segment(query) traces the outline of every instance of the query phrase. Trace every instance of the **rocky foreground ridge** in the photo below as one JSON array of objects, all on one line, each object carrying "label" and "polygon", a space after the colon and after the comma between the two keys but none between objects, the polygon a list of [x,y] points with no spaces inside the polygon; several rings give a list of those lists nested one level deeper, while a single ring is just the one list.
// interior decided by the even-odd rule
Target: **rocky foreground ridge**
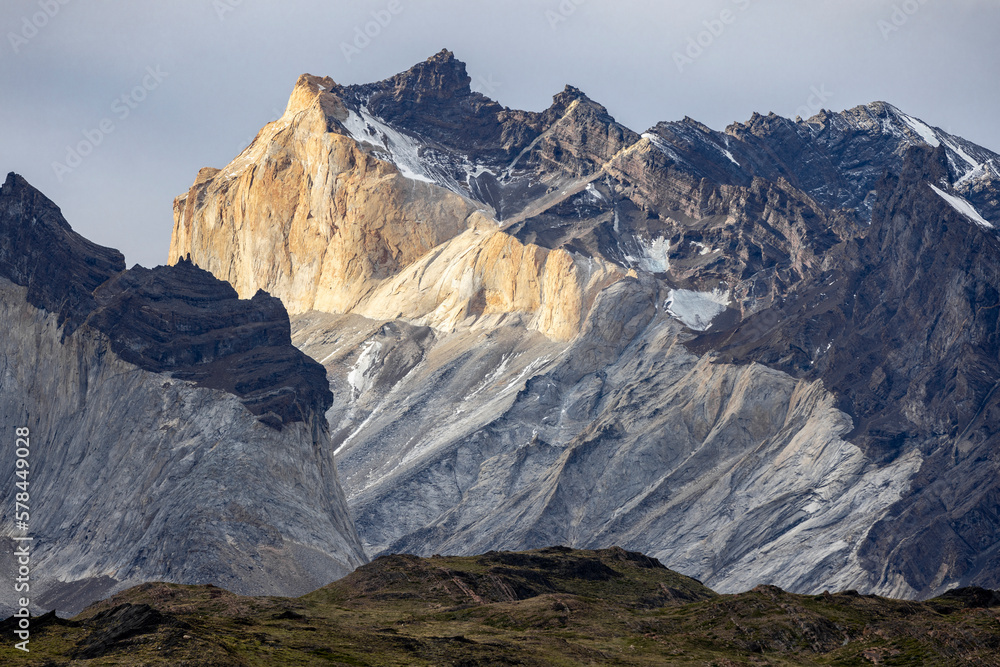
[{"label": "rocky foreground ridge", "polygon": [[[25,426],[30,429],[30,534],[33,538],[30,598],[33,608],[71,612],[126,586],[149,580],[218,584],[249,594],[302,594],[349,572],[365,560],[347,510],[334,465],[324,413],[333,404],[323,368],[291,345],[289,319],[280,301],[261,292],[249,301],[239,300],[231,287],[191,264],[126,270],[119,252],[92,244],[71,230],[56,206],[14,173],[0,187],[0,306],[6,331],[0,342],[0,423],[5,434]],[[12,502],[0,511],[5,528],[3,570],[16,570],[11,543],[14,507]],[[14,489],[14,465],[3,472],[6,488]]]},{"label": "rocky foreground ridge", "polygon": [[538,548],[556,543],[595,549],[617,544],[647,553],[725,593],[768,582],[796,592],[848,589],[924,598],[959,585],[1000,586],[995,392],[1000,351],[997,325],[1000,156],[881,102],[793,121],[769,113],[716,132],[691,119],[659,124],[641,134],[619,125],[603,106],[569,85],[542,113],[510,110],[472,90],[465,66],[446,51],[384,82],[348,86],[307,74],[298,79],[285,113],[226,168],[202,170],[190,191],[177,199],[170,262],[185,258],[232,284],[244,298],[265,288],[292,312],[292,341],[326,367],[337,400],[327,415],[349,506],[369,555],[406,551],[424,555]]}]

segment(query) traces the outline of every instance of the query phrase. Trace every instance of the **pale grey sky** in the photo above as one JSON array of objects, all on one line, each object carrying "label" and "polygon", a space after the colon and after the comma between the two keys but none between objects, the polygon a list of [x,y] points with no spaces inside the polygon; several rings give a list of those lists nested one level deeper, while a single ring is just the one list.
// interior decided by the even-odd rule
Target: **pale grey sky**
[{"label": "pale grey sky", "polygon": [[[17,171],[61,206],[70,224],[89,238],[124,251],[129,262],[150,266],[165,262],[172,223],[172,198],[188,189],[200,166],[222,167],[244,147],[263,124],[279,115],[299,73],[326,75],[343,84],[381,80],[447,47],[467,64],[474,86],[509,107],[542,110],[567,82],[582,89],[625,124],[641,132],[657,122],[691,116],[718,130],[759,110],[793,117],[811,107],[838,110],[882,99],[929,123],[1000,151],[996,109],[1000,108],[1000,2],[996,0],[565,0],[383,0],[344,2],[312,0],[3,0],[0,17],[0,171]],[[69,153],[82,143],[86,156]],[[375,37],[357,38],[366,30]]]}]

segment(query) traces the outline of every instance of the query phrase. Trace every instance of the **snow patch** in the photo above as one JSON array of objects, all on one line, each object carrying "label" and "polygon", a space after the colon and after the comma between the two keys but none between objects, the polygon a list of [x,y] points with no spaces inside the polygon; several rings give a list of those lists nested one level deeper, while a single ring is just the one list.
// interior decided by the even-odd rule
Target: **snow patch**
[{"label": "snow patch", "polygon": [[973,170],[979,166],[979,163],[970,156],[959,146],[955,143],[945,138],[944,142],[947,147],[957,154],[973,168]]},{"label": "snow patch", "polygon": [[672,148],[669,144],[656,134],[650,133],[645,133],[640,136],[648,141],[660,151],[676,162],[685,162]]},{"label": "snow patch", "polygon": [[737,161],[729,150],[723,150],[724,155],[732,162],[738,166],[739,167],[741,167],[741,164]]},{"label": "snow patch", "polygon": [[507,372],[510,361],[519,357],[522,353],[512,354],[503,354],[501,360],[497,367],[481,381],[477,387],[470,393],[463,398],[463,402],[467,402],[478,395],[486,389],[500,380],[501,377]]},{"label": "snow patch", "polygon": [[636,242],[639,247],[640,254],[638,257],[625,254],[625,259],[642,270],[651,273],[664,273],[670,270],[669,252],[670,248],[670,241],[664,237],[660,237],[651,241],[647,241],[637,237]]},{"label": "snow patch", "polygon": [[470,183],[472,179],[476,179],[486,173],[489,173],[496,178],[496,174],[489,168],[482,165],[474,165],[467,163],[464,167],[466,174],[466,182]]},{"label": "snow patch", "polygon": [[591,196],[594,199],[599,202],[605,200],[604,195],[594,186],[593,182],[587,184],[586,189],[587,194]]},{"label": "snow patch", "polygon": [[975,223],[980,226],[987,229],[994,229],[994,226],[981,215],[970,202],[959,196],[949,194],[932,184],[928,184],[931,188],[955,210]]},{"label": "snow patch", "polygon": [[922,122],[899,111],[900,118],[929,145],[933,147],[940,147],[940,142],[935,132],[928,126]]},{"label": "snow patch", "polygon": [[713,320],[720,314],[725,311],[730,302],[730,298],[728,290],[717,289],[710,292],[702,292],[672,289],[665,304],[666,310],[689,328],[696,331],[705,331],[710,327]]},{"label": "snow patch", "polygon": [[381,147],[387,151],[391,160],[403,175],[408,178],[429,183],[437,183],[418,154],[421,146],[417,140],[394,129],[371,114],[365,107],[361,107],[359,113],[349,110],[348,118],[342,122],[343,127],[356,141],[371,143]]},{"label": "snow patch", "polygon": [[552,360],[548,357],[543,357],[534,360],[525,367],[514,380],[509,383],[500,393],[505,393],[515,388],[519,391],[524,388],[523,380],[535,374],[535,372],[547,364]]},{"label": "snow patch", "polygon": [[378,356],[383,348],[381,342],[372,341],[367,343],[347,377],[348,382],[352,389],[352,399],[355,399],[372,387],[374,379],[373,370],[377,370]]}]

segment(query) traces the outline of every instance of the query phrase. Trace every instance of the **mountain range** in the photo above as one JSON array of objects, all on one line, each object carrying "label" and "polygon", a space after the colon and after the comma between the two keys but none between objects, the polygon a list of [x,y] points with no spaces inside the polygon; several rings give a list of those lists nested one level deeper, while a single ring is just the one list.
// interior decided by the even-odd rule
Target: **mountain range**
[{"label": "mountain range", "polygon": [[995,449],[1000,380],[1000,156],[881,102],[793,121],[769,113],[716,131],[688,118],[635,133],[571,85],[544,112],[513,111],[473,90],[464,64],[446,50],[383,82],[343,87],[328,77],[300,76],[284,113],[223,169],[205,168],[176,201],[168,267],[125,269],[122,256],[73,234],[54,205],[13,174],[0,190],[0,273],[10,328],[0,389],[5,430],[27,425],[47,447],[38,461],[40,561],[51,601],[75,608],[142,580],[211,583],[245,594],[301,595],[382,554],[462,555],[563,545],[593,550],[617,546],[644,553],[724,594],[769,584],[804,595],[844,589],[923,600],[960,586],[1000,587],[1000,486]]}]

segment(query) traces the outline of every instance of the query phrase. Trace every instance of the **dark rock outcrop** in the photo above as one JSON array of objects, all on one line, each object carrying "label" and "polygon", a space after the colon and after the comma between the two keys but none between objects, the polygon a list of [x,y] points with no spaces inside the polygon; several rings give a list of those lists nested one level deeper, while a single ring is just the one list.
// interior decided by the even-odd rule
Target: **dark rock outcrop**
[{"label": "dark rock outcrop", "polygon": [[298,421],[307,422],[326,413],[333,401],[323,367],[291,345],[289,317],[280,301],[261,291],[249,300],[240,300],[232,287],[185,260],[175,265],[146,269],[138,266],[111,279],[95,292],[96,308],[86,322],[109,337],[114,351],[123,359],[149,371],[171,373],[174,377],[237,395],[250,411],[272,426]]},{"label": "dark rock outcrop", "polygon": [[[72,613],[123,588],[150,580],[220,584],[242,593],[290,595],[305,593],[346,574],[365,560],[338,480],[324,412],[333,403],[323,368],[291,346],[288,315],[280,302],[264,294],[240,301],[231,287],[190,264],[123,271],[121,255],[86,242],[69,228],[56,206],[17,176],[9,177],[0,194],[0,249],[0,315],[6,326],[0,341],[0,430],[30,434],[31,564],[30,608]],[[81,656],[95,656],[158,621],[133,612],[108,620],[108,629],[81,649]],[[19,567],[10,534],[0,538],[0,572],[15,573]],[[9,489],[24,481],[12,464],[0,478]],[[0,522],[13,528],[15,507],[0,507]],[[10,610],[10,599],[0,600],[0,613]]]},{"label": "dark rock outcrop", "polygon": [[86,621],[85,625],[90,631],[89,635],[82,639],[70,656],[75,659],[88,660],[99,658],[123,648],[123,644],[133,637],[155,633],[164,629],[174,630],[168,637],[163,637],[168,645],[177,641],[189,625],[169,616],[146,604],[131,604],[127,603],[98,613]]},{"label": "dark rock outcrop", "polygon": [[325,413],[333,401],[323,368],[291,345],[289,316],[279,300],[260,292],[251,300],[240,300],[232,287],[188,262],[148,269],[137,266],[125,272],[124,256],[118,251],[96,245],[72,230],[56,205],[13,172],[0,190],[0,276],[26,288],[30,304],[57,314],[65,335],[72,335],[84,322],[105,334],[112,340],[112,349],[125,360],[151,372],[170,372],[176,378],[232,393],[267,424],[278,427],[287,422],[307,422]]},{"label": "dark rock outcrop", "polygon": [[59,315],[59,322],[65,326],[67,334],[72,333],[94,307],[93,290],[125,268],[124,256],[116,250],[94,244],[73,231],[66,222],[57,206],[18,175],[10,172],[0,190],[0,275],[14,283],[28,288],[27,297],[31,304]]}]

